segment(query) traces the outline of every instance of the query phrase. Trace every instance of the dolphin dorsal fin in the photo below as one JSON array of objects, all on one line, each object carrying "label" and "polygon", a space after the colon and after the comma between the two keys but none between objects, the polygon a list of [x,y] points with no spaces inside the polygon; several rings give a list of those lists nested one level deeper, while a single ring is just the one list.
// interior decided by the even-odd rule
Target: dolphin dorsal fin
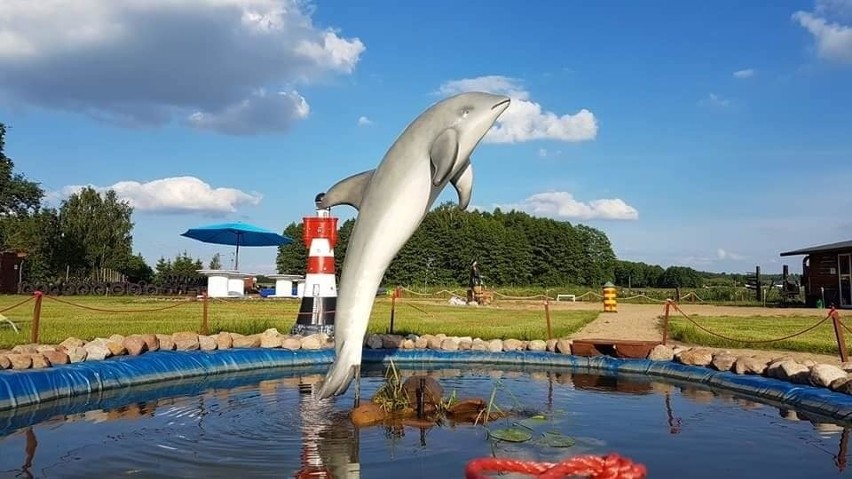
[{"label": "dolphin dorsal fin", "polygon": [[322,207],[329,208],[338,205],[347,204],[359,210],[366,187],[370,181],[375,170],[368,170],[348,177],[334,184],[325,194],[322,200]]},{"label": "dolphin dorsal fin", "polygon": [[433,167],[432,183],[436,186],[442,183],[450,172],[457,159],[458,149],[458,134],[456,130],[452,128],[447,128],[440,133],[433,142],[430,149],[430,160]]},{"label": "dolphin dorsal fin", "polygon": [[473,172],[472,165],[469,161],[451,180],[452,185],[454,186],[458,194],[459,202],[459,208],[464,210],[468,207],[470,202],[473,182]]}]

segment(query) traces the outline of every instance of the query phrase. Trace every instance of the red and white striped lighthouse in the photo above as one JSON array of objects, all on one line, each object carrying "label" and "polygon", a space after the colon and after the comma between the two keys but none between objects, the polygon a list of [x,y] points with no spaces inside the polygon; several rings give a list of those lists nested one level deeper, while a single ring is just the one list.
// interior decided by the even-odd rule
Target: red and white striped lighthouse
[{"label": "red and white striped lighthouse", "polygon": [[300,309],[291,334],[307,335],[321,332],[333,336],[337,293],[335,274],[334,250],[337,240],[337,218],[331,216],[330,209],[319,206],[324,194],[322,193],[316,196],[316,216],[303,218],[303,240],[308,249],[308,255],[304,291]]}]

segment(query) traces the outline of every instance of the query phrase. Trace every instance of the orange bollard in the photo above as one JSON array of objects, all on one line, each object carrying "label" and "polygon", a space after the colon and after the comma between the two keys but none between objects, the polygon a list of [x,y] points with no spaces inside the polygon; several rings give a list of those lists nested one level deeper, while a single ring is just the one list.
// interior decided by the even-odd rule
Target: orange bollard
[{"label": "orange bollard", "polygon": [[608,281],[604,284],[603,291],[603,312],[617,312],[616,291],[615,285]]}]

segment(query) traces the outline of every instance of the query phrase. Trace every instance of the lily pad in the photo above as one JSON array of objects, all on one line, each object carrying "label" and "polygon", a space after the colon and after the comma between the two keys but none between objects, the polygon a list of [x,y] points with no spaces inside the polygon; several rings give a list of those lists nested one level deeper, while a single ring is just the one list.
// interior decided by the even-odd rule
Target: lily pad
[{"label": "lily pad", "polygon": [[500,429],[489,432],[489,436],[494,439],[509,442],[524,442],[530,440],[532,436],[531,432],[523,428],[511,427],[509,428]]},{"label": "lily pad", "polygon": [[542,434],[542,437],[536,442],[547,446],[561,448],[570,447],[576,444],[576,441],[572,438],[559,432],[549,431]]}]

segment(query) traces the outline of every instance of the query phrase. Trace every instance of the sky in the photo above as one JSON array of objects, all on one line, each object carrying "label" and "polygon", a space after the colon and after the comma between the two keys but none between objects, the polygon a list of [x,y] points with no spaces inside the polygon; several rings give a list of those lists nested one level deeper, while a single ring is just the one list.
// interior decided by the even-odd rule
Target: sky
[{"label": "sky", "polygon": [[[782,263],[799,273],[801,257],[781,258],[779,252],[852,238],[852,36],[852,0],[682,2],[675,0],[580,2],[467,1],[457,2],[234,0],[0,0],[0,120],[9,126],[6,149],[18,171],[41,184],[52,207],[84,185],[113,190],[134,206],[134,248],[151,264],[185,251],[207,263],[216,251],[230,267],[234,248],[203,243],[179,236],[190,227],[229,221],[244,221],[277,231],[314,213],[314,197],[344,177],[376,167],[402,130],[429,105],[459,91],[478,90],[510,95],[512,104],[473,153],[473,209],[511,208],[604,230],[620,259],[722,272],[780,272]],[[240,249],[240,270],[260,274],[275,272],[275,247]],[[341,222],[357,214],[349,205],[332,209]],[[437,201],[458,201],[450,186]]]}]

